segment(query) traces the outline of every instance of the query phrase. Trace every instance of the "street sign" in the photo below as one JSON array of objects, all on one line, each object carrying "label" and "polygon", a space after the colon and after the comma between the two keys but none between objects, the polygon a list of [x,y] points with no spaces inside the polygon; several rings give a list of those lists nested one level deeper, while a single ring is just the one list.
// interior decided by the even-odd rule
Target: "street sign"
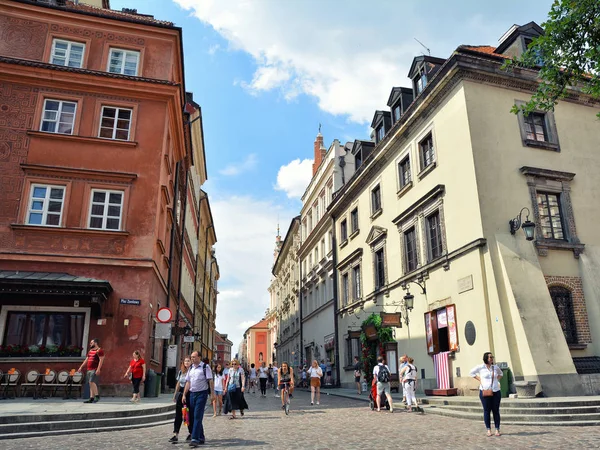
[{"label": "street sign", "polygon": [[177,345],[169,345],[167,351],[167,367],[176,367],[177,353]]},{"label": "street sign", "polygon": [[157,311],[156,316],[157,320],[162,323],[167,323],[171,321],[172,315],[172,314],[169,308],[165,307],[161,308]]},{"label": "street sign", "polygon": [[127,299],[121,298],[120,300],[120,304],[129,305],[135,305],[139,306],[141,304],[141,300],[137,299]]},{"label": "street sign", "polygon": [[194,336],[184,336],[183,342],[186,343],[193,343],[195,339]]},{"label": "street sign", "polygon": [[160,339],[170,339],[171,337],[171,324],[169,323],[157,323],[155,327],[155,338]]}]

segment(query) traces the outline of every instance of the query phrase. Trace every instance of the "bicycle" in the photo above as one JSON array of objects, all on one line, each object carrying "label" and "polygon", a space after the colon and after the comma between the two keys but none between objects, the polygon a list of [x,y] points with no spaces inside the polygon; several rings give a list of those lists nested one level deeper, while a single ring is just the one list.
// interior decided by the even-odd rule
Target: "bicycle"
[{"label": "bicycle", "polygon": [[289,383],[283,383],[284,387],[283,389],[284,399],[284,410],[286,415],[289,415],[290,402],[289,393]]}]

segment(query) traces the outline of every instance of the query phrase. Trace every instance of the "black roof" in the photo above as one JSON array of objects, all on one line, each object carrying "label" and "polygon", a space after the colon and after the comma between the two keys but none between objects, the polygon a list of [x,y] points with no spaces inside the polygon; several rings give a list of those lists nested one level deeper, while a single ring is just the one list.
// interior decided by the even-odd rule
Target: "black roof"
[{"label": "black roof", "polygon": [[113,291],[112,287],[107,280],[102,280],[86,277],[82,277],[59,272],[46,272],[16,271],[0,270],[0,293],[33,293],[46,294],[50,293],[61,294],[76,293],[86,295],[101,295],[105,298]]},{"label": "black roof", "polygon": [[425,55],[421,55],[414,58],[409,71],[408,76],[411,80],[413,77],[413,73],[416,67],[422,62],[426,62],[442,66],[446,61],[446,59],[429,56]]},{"label": "black roof", "polygon": [[371,125],[371,128],[373,128],[386,117],[389,118],[391,117],[391,113],[388,111],[377,110],[374,115]]},{"label": "black roof", "polygon": [[391,107],[394,103],[395,104],[400,97],[402,93],[412,95],[413,91],[412,88],[402,87],[393,87],[391,91],[387,102],[387,106]]}]

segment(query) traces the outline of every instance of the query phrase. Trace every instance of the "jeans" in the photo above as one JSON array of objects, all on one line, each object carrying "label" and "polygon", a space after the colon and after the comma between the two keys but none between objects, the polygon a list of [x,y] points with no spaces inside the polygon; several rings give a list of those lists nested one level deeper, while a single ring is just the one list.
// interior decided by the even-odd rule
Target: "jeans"
[{"label": "jeans", "polygon": [[273,385],[273,389],[275,392],[278,388],[278,377],[276,372],[273,377],[274,380]]},{"label": "jeans", "polygon": [[498,430],[500,429],[500,414],[499,410],[501,399],[501,391],[494,392],[492,397],[484,397],[480,389],[479,396],[483,407],[484,413],[484,421],[485,425],[488,430],[491,428],[490,417],[490,412],[494,413],[493,414],[495,428]]},{"label": "jeans", "polygon": [[193,423],[192,438],[192,442],[204,442],[205,438],[203,426],[202,422],[206,403],[208,396],[208,390],[204,391],[196,392],[191,392],[190,419],[189,417],[190,423]]}]

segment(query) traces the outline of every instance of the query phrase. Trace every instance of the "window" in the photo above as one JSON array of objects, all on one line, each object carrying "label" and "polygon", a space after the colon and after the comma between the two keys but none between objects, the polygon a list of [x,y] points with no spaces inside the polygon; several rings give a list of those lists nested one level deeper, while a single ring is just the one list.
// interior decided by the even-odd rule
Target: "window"
[{"label": "window", "polygon": [[401,115],[401,109],[400,105],[396,105],[393,109],[393,120],[395,124],[400,119]]},{"label": "window", "polygon": [[312,218],[312,213],[309,213],[307,220],[308,231],[309,235],[311,231],[312,232],[313,227]]},{"label": "window", "polygon": [[411,176],[410,159],[407,155],[398,165],[399,178],[400,182],[400,188],[403,188],[411,182]]},{"label": "window", "polygon": [[548,134],[545,117],[545,113],[538,113],[534,112],[529,114],[528,116],[524,118],[525,124],[525,128],[527,139],[543,142],[549,142]]},{"label": "window", "polygon": [[84,44],[58,39],[54,39],[52,47],[50,61],[52,64],[77,68],[81,68],[83,63],[83,57],[85,46]]},{"label": "window", "polygon": [[380,142],[385,136],[385,131],[383,123],[381,126],[377,128],[376,133],[377,138],[377,142]]},{"label": "window", "polygon": [[354,357],[356,356],[360,357],[360,332],[350,332],[350,333],[346,341],[346,366],[351,367],[354,362]]},{"label": "window", "polygon": [[319,254],[318,247],[316,247],[314,251],[315,255],[315,262],[316,264],[319,260]]},{"label": "window", "polygon": [[340,226],[340,237],[342,242],[344,242],[348,239],[347,226],[347,220],[345,219],[341,221]]},{"label": "window", "polygon": [[315,225],[319,222],[320,218],[320,211],[319,204],[317,203],[314,204],[315,214]]},{"label": "window", "polygon": [[348,305],[349,301],[349,278],[348,273],[346,273],[342,275],[342,306],[344,306]]},{"label": "window", "polygon": [[434,163],[435,154],[432,136],[431,132],[426,138],[422,140],[419,144],[421,164],[421,171]]},{"label": "window", "polygon": [[138,69],[140,54],[140,52],[136,51],[117,49],[111,49],[109,59],[108,72],[113,73],[135,76],[138,76]]},{"label": "window", "polygon": [[425,320],[427,351],[429,355],[439,353],[458,350],[458,325],[456,321],[456,306],[453,304],[432,311],[426,312],[424,316]]},{"label": "window", "polygon": [[577,334],[574,311],[571,291],[566,288],[558,286],[554,286],[549,288],[550,293],[558,318],[560,324],[564,334],[567,344],[578,344]]},{"label": "window", "polygon": [[73,134],[73,131],[77,104],[74,102],[46,99],[44,103],[44,109],[40,129],[45,132],[64,134]]},{"label": "window", "polygon": [[131,109],[104,106],[102,109],[102,114],[99,133],[99,137],[103,138],[121,140],[129,140],[132,113]]},{"label": "window", "polygon": [[312,254],[313,253],[309,254],[308,263],[309,270],[312,270],[313,265]]},{"label": "window", "polygon": [[559,194],[538,192],[537,197],[538,209],[543,239],[552,239],[561,240],[565,239],[563,228],[563,224],[559,198],[560,200]]},{"label": "window", "polygon": [[356,208],[351,212],[350,216],[351,220],[351,233],[353,233],[359,230],[358,217],[358,208]]},{"label": "window", "polygon": [[322,257],[325,258],[326,252],[325,239],[322,239],[321,244],[321,249]]},{"label": "window", "polygon": [[372,214],[374,214],[380,211],[382,207],[381,204],[381,192],[380,185],[377,185],[376,187],[372,189],[371,194],[371,200]]},{"label": "window", "polygon": [[385,270],[384,249],[382,248],[374,252],[375,286],[376,289],[381,289],[386,284],[385,279]]},{"label": "window", "polygon": [[435,212],[426,218],[426,225],[428,245],[428,253],[430,261],[434,260],[442,256],[443,252],[442,237],[441,229],[440,216],[439,211]]},{"label": "window", "polygon": [[61,186],[32,184],[29,205],[26,221],[27,224],[32,225],[52,226],[59,227],[61,224],[61,219],[64,203],[65,187]]},{"label": "window", "polygon": [[405,269],[407,273],[416,270],[418,263],[417,252],[416,231],[414,227],[407,230],[404,234],[405,256]]},{"label": "window", "polygon": [[415,90],[417,95],[421,93],[425,88],[427,84],[426,66],[422,65],[421,67],[417,69],[417,76],[413,79],[414,83]]},{"label": "window", "polygon": [[354,298],[356,300],[357,300],[361,298],[361,293],[360,266],[357,266],[352,269],[353,294]]},{"label": "window", "polygon": [[120,230],[121,226],[121,219],[124,193],[120,191],[98,190],[94,189],[91,194],[92,197],[90,211],[89,228],[108,230]]},{"label": "window", "polygon": [[81,353],[86,316],[86,312],[36,311],[8,310],[6,318],[5,333],[3,341],[4,345],[13,345],[46,347],[53,346],[77,347]]}]

